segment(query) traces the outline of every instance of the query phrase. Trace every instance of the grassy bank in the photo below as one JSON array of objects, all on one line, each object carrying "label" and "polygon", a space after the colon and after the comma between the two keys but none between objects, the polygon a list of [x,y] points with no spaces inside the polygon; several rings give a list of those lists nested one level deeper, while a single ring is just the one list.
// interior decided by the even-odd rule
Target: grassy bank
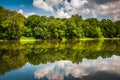
[{"label": "grassy bank", "polygon": [[[64,38],[60,41],[74,40],[120,40],[120,38],[84,38],[72,39],[68,39]],[[44,41],[44,39],[36,39],[33,37],[26,37],[22,36],[20,39],[20,42],[29,42],[40,41]],[[51,40],[54,41],[55,40],[56,41],[61,39],[48,39],[47,41]],[[5,41],[10,41],[8,40],[4,40],[0,39],[0,42]]]},{"label": "grassy bank", "polygon": [[78,40],[120,40],[120,38],[81,38]]},{"label": "grassy bank", "polygon": [[20,39],[20,43],[23,44],[29,43],[33,43],[37,40],[33,37],[26,37],[22,36]]},{"label": "grassy bank", "polygon": [[20,39],[20,41],[35,41],[37,40],[33,37],[26,37],[22,36]]}]

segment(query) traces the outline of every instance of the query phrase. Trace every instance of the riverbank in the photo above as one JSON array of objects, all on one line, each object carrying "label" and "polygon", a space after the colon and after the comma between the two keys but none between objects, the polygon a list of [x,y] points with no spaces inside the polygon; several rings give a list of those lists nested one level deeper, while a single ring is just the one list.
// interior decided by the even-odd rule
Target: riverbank
[{"label": "riverbank", "polygon": [[[28,42],[31,41],[62,41],[73,40],[77,40],[75,41],[80,40],[120,40],[120,38],[86,38],[72,39],[50,39],[46,40],[42,39],[36,39],[33,37],[21,37],[19,41],[21,41],[19,42],[24,41]],[[1,40],[0,38],[0,42],[5,41],[17,41],[19,40]]]},{"label": "riverbank", "polygon": [[78,40],[120,40],[120,38],[81,38]]}]

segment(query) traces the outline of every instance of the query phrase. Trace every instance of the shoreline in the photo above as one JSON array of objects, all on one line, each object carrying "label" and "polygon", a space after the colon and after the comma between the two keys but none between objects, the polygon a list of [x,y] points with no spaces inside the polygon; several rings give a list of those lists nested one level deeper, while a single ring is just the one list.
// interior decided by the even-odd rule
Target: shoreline
[{"label": "shoreline", "polygon": [[120,38],[83,38],[75,39],[77,38],[73,39],[62,39],[64,40],[58,39],[45,39],[47,40],[43,39],[31,39],[27,38],[29,39],[25,38],[27,39],[14,40],[4,40],[0,39],[0,42],[6,41],[10,41],[14,42],[18,41],[22,42],[20,41],[28,41],[26,42],[33,41],[63,41],[76,40],[74,41],[81,40],[120,40]]}]

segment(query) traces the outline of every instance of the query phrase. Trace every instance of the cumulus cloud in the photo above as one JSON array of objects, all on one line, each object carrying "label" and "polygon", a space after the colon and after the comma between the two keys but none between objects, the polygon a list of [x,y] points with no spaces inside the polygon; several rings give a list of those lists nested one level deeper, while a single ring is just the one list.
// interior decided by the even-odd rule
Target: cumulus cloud
[{"label": "cumulus cloud", "polygon": [[112,56],[111,58],[105,58],[105,59],[101,57],[97,58],[99,59],[93,60],[83,59],[82,63],[77,64],[75,63],[70,62],[72,61],[65,60],[57,61],[53,63],[41,64],[41,68],[39,69],[34,73],[35,77],[35,78],[40,79],[41,79],[45,77],[49,80],[63,80],[65,76],[68,77],[70,75],[74,77],[75,78],[82,78],[87,76],[89,77],[94,75],[98,72],[103,72],[120,75],[120,56],[114,56],[116,55]]},{"label": "cumulus cloud", "polygon": [[17,13],[23,14],[23,10],[21,8]]},{"label": "cumulus cloud", "polygon": [[63,11],[63,8],[59,9],[58,10],[56,13],[56,17],[65,18],[70,18],[71,16],[70,17],[69,13]]},{"label": "cumulus cloud", "polygon": [[47,3],[43,0],[34,0],[33,3],[34,6],[43,10],[53,12],[53,10],[52,6]]},{"label": "cumulus cloud", "polygon": [[[97,17],[105,17],[109,18],[113,20],[120,20],[120,8],[119,10],[120,5],[120,1],[115,0],[117,1],[113,2],[109,2],[102,4],[98,4],[94,3],[93,6],[96,7],[92,9],[92,10],[96,16]],[[112,1],[113,0],[111,0],[111,1]]]},{"label": "cumulus cloud", "polygon": [[83,16],[86,14],[91,15],[90,17],[98,17],[98,18],[102,17],[109,18],[115,20],[116,20],[120,19],[120,0],[33,0],[33,5],[38,8],[43,10],[48,11],[55,14],[56,17],[64,18],[62,17],[68,18],[75,14],[79,14]]},{"label": "cumulus cloud", "polygon": [[74,8],[79,9],[83,7],[85,3],[89,3],[88,2],[87,0],[71,0],[70,5]]}]

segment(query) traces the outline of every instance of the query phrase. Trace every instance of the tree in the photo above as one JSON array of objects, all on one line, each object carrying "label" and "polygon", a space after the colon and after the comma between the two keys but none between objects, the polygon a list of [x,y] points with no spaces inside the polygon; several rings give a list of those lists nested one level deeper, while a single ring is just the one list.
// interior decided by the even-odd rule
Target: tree
[{"label": "tree", "polygon": [[6,36],[6,39],[11,40],[19,40],[23,33],[23,29],[25,21],[25,17],[23,15],[19,14],[16,14],[14,15],[3,22],[2,25],[4,27]]},{"label": "tree", "polygon": [[120,38],[120,21],[117,21],[114,23],[115,25],[114,24],[116,31],[116,37]]},{"label": "tree", "polygon": [[71,19],[73,19],[76,25],[76,38],[83,38],[84,36],[82,24],[83,22],[82,16],[81,16],[77,14],[76,15],[72,15]]},{"label": "tree", "polygon": [[120,21],[118,21],[114,22],[108,19],[103,19],[100,21],[96,19],[98,18],[89,18],[85,20],[82,19],[82,16],[78,15],[79,14],[74,15],[73,14],[71,18],[55,18],[52,16],[49,17],[36,15],[32,15],[30,16],[26,19],[23,15],[19,14],[18,14],[14,11],[10,11],[0,6],[0,39],[18,40],[19,40],[21,36],[30,37],[35,37],[37,39],[62,39],[66,38],[70,39],[75,38],[85,38],[83,37],[92,38],[98,38],[105,37],[107,38],[120,37]]},{"label": "tree", "polygon": [[[35,36],[33,37],[37,37],[38,36],[34,33],[36,33],[35,28],[37,27],[41,27],[42,26],[41,21],[41,20],[40,16],[36,15],[32,15],[28,17],[26,22],[25,26],[29,28],[27,29],[30,29],[30,32],[25,31],[25,34],[26,32],[29,36],[27,37]],[[27,36],[26,34],[25,36]]]},{"label": "tree", "polygon": [[17,12],[13,11],[10,11],[6,9],[1,6],[0,7],[0,24],[5,20],[9,18],[15,14]]},{"label": "tree", "polygon": [[103,38],[103,34],[100,27],[96,27],[95,30],[96,30],[96,34],[97,38]]},{"label": "tree", "polygon": [[[45,21],[42,28],[43,30],[44,38],[45,36],[49,38],[47,39],[61,39],[65,37],[65,31],[66,27],[64,23],[61,19],[58,19],[53,17],[49,17],[45,19],[47,20]],[[46,36],[46,34],[48,35],[50,36]],[[42,18],[42,17],[41,16],[41,18]]]},{"label": "tree", "polygon": [[[99,21],[95,18],[90,18],[86,19],[84,23],[86,24],[83,24],[85,28],[84,29],[84,33],[86,33],[85,37],[86,36],[87,37],[94,38],[98,38],[103,37],[103,35],[99,25]],[[85,25],[86,25],[86,26],[85,27]]]},{"label": "tree", "polygon": [[96,31],[94,27],[87,22],[85,20],[82,25],[83,29],[83,30],[85,37],[89,38],[93,38],[98,37],[96,35]]},{"label": "tree", "polygon": [[76,25],[73,19],[69,18],[71,19],[66,19],[65,23],[67,28],[66,33],[66,37],[69,38],[75,38],[75,37],[77,34],[76,29]]},{"label": "tree", "polygon": [[14,15],[16,12],[14,11],[10,11],[6,9],[1,6],[0,7],[0,39],[5,39],[6,36],[5,31],[5,30],[2,25],[2,22]]},{"label": "tree", "polygon": [[100,22],[100,27],[103,33],[104,37],[108,38],[112,38],[116,36],[116,30],[114,24],[111,20],[107,19],[102,19]]}]

